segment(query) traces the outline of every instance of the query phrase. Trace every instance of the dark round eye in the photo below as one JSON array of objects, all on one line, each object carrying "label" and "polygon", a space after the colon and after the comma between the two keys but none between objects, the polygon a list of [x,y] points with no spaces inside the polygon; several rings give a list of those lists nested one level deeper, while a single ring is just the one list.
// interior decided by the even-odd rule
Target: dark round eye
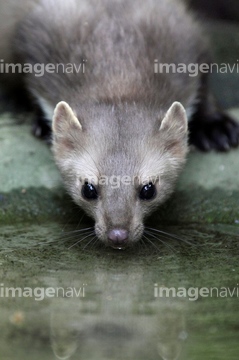
[{"label": "dark round eye", "polygon": [[154,198],[156,194],[156,188],[154,184],[152,183],[150,183],[146,185],[141,189],[139,196],[141,200],[150,200]]},{"label": "dark round eye", "polygon": [[87,182],[86,181],[82,188],[82,195],[85,199],[90,200],[96,200],[98,197],[97,191],[95,187],[91,184],[90,184]]}]

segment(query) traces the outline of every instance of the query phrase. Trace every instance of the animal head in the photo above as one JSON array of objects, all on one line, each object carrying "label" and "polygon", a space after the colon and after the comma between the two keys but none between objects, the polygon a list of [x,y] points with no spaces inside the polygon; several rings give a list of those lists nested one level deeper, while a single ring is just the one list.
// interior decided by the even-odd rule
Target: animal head
[{"label": "animal head", "polygon": [[156,207],[164,202],[172,192],[175,181],[185,161],[188,148],[187,143],[187,118],[186,113],[182,105],[176,101],[167,111],[148,110],[144,107],[140,108],[135,105],[122,104],[114,107],[105,104],[97,105],[86,105],[76,110],[72,108],[65,102],[60,102],[56,107],[53,119],[53,150],[56,162],[63,177],[67,190],[77,204],[85,210],[95,221],[95,233],[102,242],[115,248],[123,248],[136,242],[141,238],[144,230],[144,220]]}]

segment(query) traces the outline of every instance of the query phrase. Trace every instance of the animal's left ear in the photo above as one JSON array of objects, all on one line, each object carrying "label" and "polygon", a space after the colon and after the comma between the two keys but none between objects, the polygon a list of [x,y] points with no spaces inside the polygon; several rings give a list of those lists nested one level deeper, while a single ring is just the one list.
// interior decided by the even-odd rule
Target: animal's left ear
[{"label": "animal's left ear", "polygon": [[53,117],[52,130],[53,128],[53,135],[57,137],[63,137],[68,135],[70,131],[79,131],[77,132],[82,131],[82,127],[78,119],[72,109],[66,102],[62,101],[63,102],[58,103],[55,109]]},{"label": "animal's left ear", "polygon": [[182,104],[178,102],[174,102],[167,112],[161,123],[160,128],[160,132],[167,132],[169,136],[172,135],[170,136],[184,137],[187,133],[188,128],[188,124],[186,112]]}]

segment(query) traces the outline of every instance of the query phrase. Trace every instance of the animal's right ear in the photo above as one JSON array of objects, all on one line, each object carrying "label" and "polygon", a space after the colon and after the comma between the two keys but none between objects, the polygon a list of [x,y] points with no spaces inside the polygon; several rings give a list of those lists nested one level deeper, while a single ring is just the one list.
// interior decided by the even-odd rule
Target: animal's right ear
[{"label": "animal's right ear", "polygon": [[165,115],[161,123],[159,131],[162,137],[163,144],[166,151],[170,151],[173,156],[179,158],[184,158],[188,150],[188,124],[186,112],[182,104],[178,102],[174,102]]},{"label": "animal's right ear", "polygon": [[160,128],[160,132],[164,132],[168,134],[169,137],[182,137],[186,135],[187,133],[188,128],[188,124],[186,112],[183,106],[180,102],[174,102],[167,112],[165,116],[162,121]]},{"label": "animal's right ear", "polygon": [[82,127],[76,115],[72,109],[66,102],[62,101],[57,104],[57,105],[54,111],[52,127],[54,137],[66,137],[71,133],[82,131]]}]

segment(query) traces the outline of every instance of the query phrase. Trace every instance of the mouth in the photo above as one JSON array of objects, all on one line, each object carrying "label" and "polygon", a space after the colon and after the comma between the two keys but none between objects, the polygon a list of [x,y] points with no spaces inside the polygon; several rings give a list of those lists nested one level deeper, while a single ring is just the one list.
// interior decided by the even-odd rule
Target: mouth
[{"label": "mouth", "polygon": [[109,244],[110,247],[115,250],[126,250],[127,246],[128,245],[121,246],[123,245],[117,245]]}]

